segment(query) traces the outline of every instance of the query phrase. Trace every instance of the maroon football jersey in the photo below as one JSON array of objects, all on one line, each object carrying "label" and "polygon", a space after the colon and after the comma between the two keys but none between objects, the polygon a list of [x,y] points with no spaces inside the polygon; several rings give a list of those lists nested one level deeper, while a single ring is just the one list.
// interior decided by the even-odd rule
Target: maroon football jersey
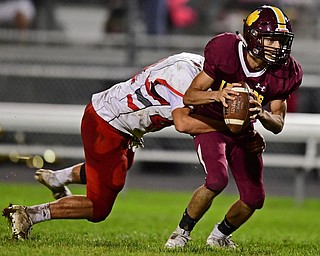
[{"label": "maroon football jersey", "polygon": [[[223,33],[211,39],[206,46],[204,52],[205,57],[204,72],[215,80],[211,88],[213,90],[221,90],[230,83],[245,81],[255,93],[263,106],[273,100],[280,99],[287,99],[291,93],[298,89],[302,81],[303,73],[301,67],[293,57],[290,57],[286,64],[280,65],[268,66],[260,71],[255,71],[250,68],[245,57],[247,51],[242,42],[237,35],[230,33]],[[199,114],[205,115],[219,120],[223,120],[222,105],[219,101],[212,103],[195,107],[195,112]]]}]

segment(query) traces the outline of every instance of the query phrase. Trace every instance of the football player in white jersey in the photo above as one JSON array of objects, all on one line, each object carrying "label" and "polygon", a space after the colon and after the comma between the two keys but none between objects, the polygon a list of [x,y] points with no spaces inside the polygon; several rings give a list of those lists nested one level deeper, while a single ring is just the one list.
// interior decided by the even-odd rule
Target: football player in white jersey
[{"label": "football player in white jersey", "polygon": [[[143,69],[140,73],[127,81],[116,84],[109,89],[93,95],[92,100],[86,108],[82,119],[81,132],[85,155],[85,162],[59,171],[54,171],[41,169],[36,172],[35,178],[50,189],[57,201],[31,206],[11,205],[3,210],[3,214],[8,220],[12,228],[12,234],[14,239],[26,239],[29,235],[33,224],[52,219],[86,219],[93,222],[99,222],[105,220],[110,213],[117,196],[124,186],[127,173],[133,163],[135,147],[141,145],[143,134],[160,130],[167,126],[174,125],[177,131],[193,135],[218,130],[223,130],[227,129],[224,123],[203,116],[193,115],[191,109],[183,105],[183,95],[195,76],[202,70],[204,60],[202,56],[189,53],[182,53],[171,56]],[[71,183],[77,183],[86,184],[86,196],[73,196],[66,185]],[[251,146],[253,150],[259,150],[264,144],[264,140],[258,133],[254,133]]]}]

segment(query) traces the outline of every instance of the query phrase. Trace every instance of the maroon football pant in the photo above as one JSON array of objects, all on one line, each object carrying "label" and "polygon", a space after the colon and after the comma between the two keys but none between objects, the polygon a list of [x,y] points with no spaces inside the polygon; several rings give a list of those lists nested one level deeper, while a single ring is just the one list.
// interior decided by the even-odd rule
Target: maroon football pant
[{"label": "maroon football pant", "polygon": [[118,194],[124,186],[127,172],[133,164],[134,154],[128,147],[132,137],[123,133],[114,128],[96,114],[91,104],[89,104],[86,108],[82,119],[81,130],[82,139],[84,147],[85,159],[85,164],[87,183],[86,187],[87,191],[87,197],[93,202],[93,218],[89,221],[98,222],[103,220],[108,216],[111,211],[116,198]]},{"label": "maroon football pant", "polygon": [[252,209],[259,209],[263,207],[265,195],[262,177],[263,173],[263,164],[262,157],[251,153],[246,148],[246,143],[250,137],[250,135],[235,135],[228,132],[213,132],[209,133],[197,135],[194,140],[195,145],[200,162],[204,168],[206,173],[205,186],[209,189],[219,194],[227,186],[229,177],[228,172],[228,165],[237,185],[241,200]]}]

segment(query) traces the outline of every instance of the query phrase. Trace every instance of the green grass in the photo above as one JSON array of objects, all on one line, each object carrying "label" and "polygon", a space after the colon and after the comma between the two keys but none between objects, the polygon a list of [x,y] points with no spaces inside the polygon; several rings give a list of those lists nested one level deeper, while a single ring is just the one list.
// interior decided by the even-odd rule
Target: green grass
[{"label": "green grass", "polygon": [[[193,239],[185,248],[172,251],[164,249],[163,245],[178,223],[192,192],[168,192],[133,190],[124,190],[119,196],[112,212],[106,221],[96,224],[83,220],[55,220],[38,224],[33,227],[32,237],[26,241],[12,241],[5,219],[0,217],[0,255],[97,255],[134,255],[138,256],[151,255],[313,255],[320,255],[320,200],[307,200],[303,206],[297,207],[292,198],[286,198],[268,197],[264,208],[256,212],[254,216],[242,227],[234,233],[233,239],[239,246],[236,251],[211,249],[205,246],[206,239],[214,224],[222,219],[227,209],[237,197],[235,196],[222,195],[216,199],[212,207],[196,226],[192,234]],[[8,184],[2,183],[0,187],[0,205],[1,209],[7,206],[9,202],[28,205],[43,203],[51,200],[51,195],[45,188],[38,185]],[[75,193],[84,193],[84,187],[74,186],[70,188]]]}]

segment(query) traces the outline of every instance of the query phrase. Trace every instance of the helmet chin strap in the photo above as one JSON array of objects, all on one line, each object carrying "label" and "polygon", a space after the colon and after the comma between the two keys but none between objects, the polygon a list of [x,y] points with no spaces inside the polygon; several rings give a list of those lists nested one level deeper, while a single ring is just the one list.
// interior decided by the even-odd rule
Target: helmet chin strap
[{"label": "helmet chin strap", "polygon": [[[260,59],[265,62],[266,62],[266,61],[254,55],[251,51],[251,50],[248,49],[248,45],[245,39],[242,34],[238,31],[236,31],[236,33],[239,37],[242,43],[243,43],[249,54],[251,56],[254,58],[256,58]],[[267,65],[269,64],[267,63],[266,63]]]},{"label": "helmet chin strap", "polygon": [[266,66],[269,64],[264,60],[263,60],[260,58],[256,56],[248,49],[248,45],[245,39],[239,31],[236,31],[236,33],[239,37],[241,41],[247,50],[248,54],[254,59],[258,59],[263,61],[263,63],[264,61]]},{"label": "helmet chin strap", "polygon": [[241,41],[244,45],[247,51],[250,55],[251,56],[255,58],[256,58],[253,54],[248,48],[248,45],[245,39],[242,34],[238,31],[236,31],[236,33],[239,37]]},{"label": "helmet chin strap", "polygon": [[239,37],[242,42],[247,49],[248,45],[245,39],[239,31],[236,31],[236,33]]}]

